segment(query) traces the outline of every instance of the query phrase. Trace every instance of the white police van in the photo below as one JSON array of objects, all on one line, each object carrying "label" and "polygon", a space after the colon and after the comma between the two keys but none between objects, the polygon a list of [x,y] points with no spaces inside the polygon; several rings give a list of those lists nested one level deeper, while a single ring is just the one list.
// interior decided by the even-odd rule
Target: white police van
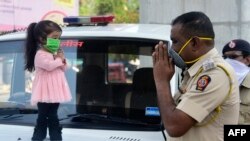
[{"label": "white police van", "polygon": [[[64,51],[68,62],[68,68],[66,72],[66,76],[72,93],[73,100],[68,103],[61,104],[58,112],[61,124],[63,128],[62,132],[63,140],[68,141],[153,141],[165,141],[165,133],[162,126],[157,103],[156,90],[153,77],[152,60],[151,55],[155,45],[161,40],[169,43],[170,26],[165,25],[145,24],[106,24],[114,19],[112,16],[96,17],[70,17],[63,19],[68,23],[68,27],[63,27],[63,33],[61,39],[61,47]],[[1,140],[15,141],[19,140],[26,141],[30,140],[33,132],[37,115],[37,108],[31,106],[29,102],[31,94],[32,81],[34,74],[24,71],[24,47],[26,31],[8,33],[0,36],[0,136]],[[171,80],[172,86],[175,86],[175,79]],[[83,25],[86,23],[93,23],[93,25]],[[175,88],[171,89],[174,93]]]}]

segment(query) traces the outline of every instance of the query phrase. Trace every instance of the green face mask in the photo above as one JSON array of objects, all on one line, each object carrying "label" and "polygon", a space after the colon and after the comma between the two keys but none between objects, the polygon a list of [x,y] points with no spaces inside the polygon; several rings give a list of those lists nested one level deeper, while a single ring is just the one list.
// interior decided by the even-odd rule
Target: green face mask
[{"label": "green face mask", "polygon": [[59,39],[47,38],[47,42],[45,46],[44,46],[49,52],[53,53],[57,52],[58,48],[59,50],[60,44],[60,40]]}]

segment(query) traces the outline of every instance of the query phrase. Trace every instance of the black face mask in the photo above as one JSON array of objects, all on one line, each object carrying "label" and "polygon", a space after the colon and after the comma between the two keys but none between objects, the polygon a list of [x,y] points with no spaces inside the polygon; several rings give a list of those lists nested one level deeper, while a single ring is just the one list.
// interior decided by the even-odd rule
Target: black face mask
[{"label": "black face mask", "polygon": [[182,69],[185,69],[187,66],[183,59],[177,54],[179,53],[177,53],[171,48],[169,48],[168,51],[169,56],[174,59],[173,60],[173,61],[176,66]]}]

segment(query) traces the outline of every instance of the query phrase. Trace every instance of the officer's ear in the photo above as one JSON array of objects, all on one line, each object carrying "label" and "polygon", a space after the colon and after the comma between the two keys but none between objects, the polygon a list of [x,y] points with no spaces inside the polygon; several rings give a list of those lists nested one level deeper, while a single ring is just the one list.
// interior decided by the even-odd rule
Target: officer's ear
[{"label": "officer's ear", "polygon": [[197,37],[193,37],[192,41],[191,42],[192,47],[192,51],[197,51],[201,49],[202,49],[202,44],[201,39]]},{"label": "officer's ear", "polygon": [[249,55],[245,57],[247,67],[248,66],[250,66],[250,55]]}]

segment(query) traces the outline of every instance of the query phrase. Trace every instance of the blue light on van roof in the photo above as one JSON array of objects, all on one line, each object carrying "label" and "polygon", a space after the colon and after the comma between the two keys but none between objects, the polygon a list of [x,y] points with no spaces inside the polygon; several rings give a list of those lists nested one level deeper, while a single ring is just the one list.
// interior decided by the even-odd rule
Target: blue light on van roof
[{"label": "blue light on van roof", "polygon": [[67,18],[63,18],[63,22],[66,23],[78,23],[79,21],[79,17],[65,17]]}]

